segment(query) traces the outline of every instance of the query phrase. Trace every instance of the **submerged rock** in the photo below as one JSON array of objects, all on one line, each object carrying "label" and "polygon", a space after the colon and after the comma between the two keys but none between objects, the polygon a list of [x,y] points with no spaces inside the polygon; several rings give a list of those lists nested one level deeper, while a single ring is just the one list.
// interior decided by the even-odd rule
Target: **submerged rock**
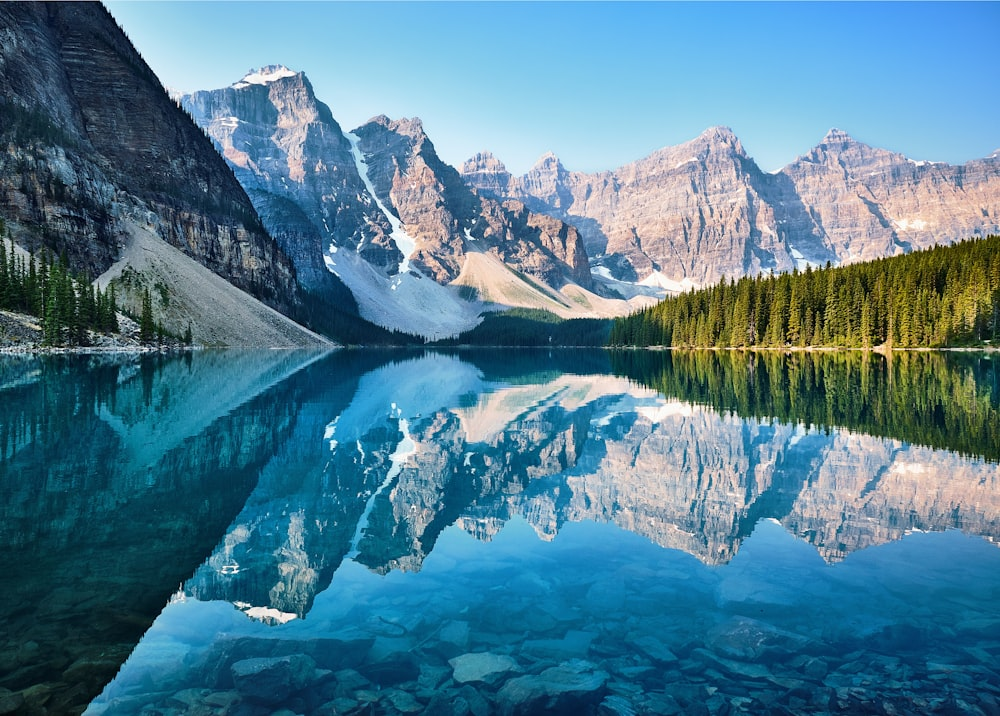
[{"label": "submerged rock", "polygon": [[293,693],[300,690],[310,683],[316,673],[316,663],[311,657],[299,654],[283,657],[244,659],[233,664],[231,668],[234,685],[237,691],[246,698],[272,704],[282,703]]},{"label": "submerged rock", "polygon": [[597,633],[577,630],[571,630],[561,639],[546,639],[526,640],[522,648],[524,652],[537,656],[564,659],[577,658],[586,656],[592,642],[596,637]]},{"label": "submerged rock", "polygon": [[670,664],[678,661],[677,656],[665,644],[655,637],[648,635],[631,638],[631,643],[650,658],[657,662],[664,664]]},{"label": "submerged rock", "polygon": [[480,681],[494,682],[502,675],[518,667],[516,660],[509,656],[485,652],[481,653],[469,653],[454,658],[449,661],[454,670],[453,677],[456,682],[463,683]]},{"label": "submerged rock", "polygon": [[409,692],[398,689],[390,689],[383,693],[382,701],[390,704],[392,708],[401,713],[416,713],[424,710],[423,705]]},{"label": "submerged rock", "polygon": [[799,651],[808,644],[808,639],[797,634],[781,630],[768,623],[745,617],[734,617],[711,630],[708,635],[709,644],[713,650],[725,657],[747,661],[754,660],[766,655],[773,657],[788,656]]},{"label": "submerged rock", "polygon": [[549,711],[582,711],[600,701],[605,694],[605,685],[609,677],[608,673],[598,669],[591,662],[575,659],[564,664],[546,669],[541,674],[521,676],[507,681],[497,694],[497,703],[501,713],[508,714]]},{"label": "submerged rock", "polygon": [[0,714],[5,714],[14,713],[24,705],[24,698],[22,694],[13,692],[4,688],[0,688]]},{"label": "submerged rock", "polygon": [[605,698],[600,704],[599,713],[603,716],[635,716],[637,712],[629,700],[621,696],[613,695]]}]

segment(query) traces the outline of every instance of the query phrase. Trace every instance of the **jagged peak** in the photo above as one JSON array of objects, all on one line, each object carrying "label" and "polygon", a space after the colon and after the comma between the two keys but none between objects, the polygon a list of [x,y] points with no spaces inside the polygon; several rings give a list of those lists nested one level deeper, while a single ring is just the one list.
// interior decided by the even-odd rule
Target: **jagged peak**
[{"label": "jagged peak", "polygon": [[471,157],[470,160],[491,162],[495,161],[499,161],[497,157],[489,150],[481,150]]},{"label": "jagged peak", "polygon": [[284,78],[294,77],[302,73],[296,72],[283,65],[269,65],[256,69],[251,68],[241,80],[233,84],[234,88],[239,89],[251,85],[266,85]]},{"label": "jagged peak", "polygon": [[370,125],[376,125],[389,130],[414,138],[426,137],[420,117],[392,119],[384,114],[380,114],[371,118],[363,125],[357,129]]},{"label": "jagged peak", "polygon": [[707,128],[698,138],[725,142],[726,143],[733,143],[739,140],[731,128],[727,126],[720,125]]},{"label": "jagged peak", "polygon": [[821,143],[824,144],[840,144],[857,143],[857,141],[846,132],[837,128],[831,128],[824,137]]},{"label": "jagged peak", "polygon": [[496,173],[508,173],[505,165],[491,151],[484,150],[479,152],[464,162],[461,169],[462,173],[467,173],[477,171],[490,171]]},{"label": "jagged peak", "polygon": [[663,147],[653,154],[670,153],[680,150],[685,151],[708,146],[721,146],[733,148],[742,151],[742,147],[738,138],[731,128],[719,125],[707,128],[696,137],[682,144]]},{"label": "jagged peak", "polygon": [[732,129],[727,126],[711,126],[693,139],[680,145],[665,147],[650,156],[663,155],[669,156],[678,152],[692,152],[697,156],[703,159],[702,152],[723,151],[727,153],[733,152],[739,155],[745,155],[741,142]]},{"label": "jagged peak", "polygon": [[562,170],[563,166],[557,155],[550,151],[547,151],[535,162],[531,169],[533,171],[539,171]]}]

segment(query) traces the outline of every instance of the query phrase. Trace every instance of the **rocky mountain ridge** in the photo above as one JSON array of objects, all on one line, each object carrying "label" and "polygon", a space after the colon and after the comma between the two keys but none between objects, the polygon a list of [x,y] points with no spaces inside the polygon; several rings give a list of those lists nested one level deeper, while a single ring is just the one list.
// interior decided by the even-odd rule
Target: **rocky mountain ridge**
[{"label": "rocky mountain ridge", "polygon": [[467,182],[485,195],[522,200],[531,209],[561,218],[579,229],[598,275],[625,295],[640,289],[634,283],[671,291],[710,284],[724,277],[735,277],[872,259],[1000,231],[1000,154],[961,165],[913,161],[900,154],[867,146],[835,128],[813,149],[776,173],[762,172],[729,128],[714,126],[689,142],[660,150],[615,170],[589,174],[567,170],[553,154],[546,154],[524,175],[516,178],[488,151],[467,160],[460,171]]},{"label": "rocky mountain ridge", "polygon": [[[142,294],[148,289],[155,298],[155,311],[168,330],[180,335],[191,322],[197,342],[209,334],[226,333],[225,316],[216,313],[194,279],[182,287],[151,265],[131,266],[125,259],[137,231],[145,233],[175,252],[166,265],[194,263],[223,279],[222,293],[240,297],[236,302],[264,309],[262,303],[288,316],[300,313],[301,300],[293,266],[261,224],[247,196],[202,132],[179,110],[108,12],[98,3],[14,3],[0,7],[0,86],[4,87],[0,101],[0,143],[0,213],[16,243],[28,250],[46,249],[54,255],[65,254],[72,270],[99,277],[117,263],[119,301],[138,315]],[[276,313],[267,315],[284,326],[283,343],[316,343],[318,339]],[[253,342],[259,317],[247,317],[242,342]],[[174,310],[185,303],[187,311]]]},{"label": "rocky mountain ridge", "polygon": [[349,287],[362,316],[380,325],[430,336],[452,335],[477,323],[481,312],[492,307],[517,305],[544,308],[563,315],[616,315],[630,309],[623,301],[609,301],[595,294],[589,262],[578,230],[560,220],[530,211],[521,201],[486,198],[468,187],[455,169],[440,160],[419,119],[376,117],[351,132],[344,132],[303,74],[276,64],[253,72],[230,87],[177,96],[180,103],[213,139],[248,192],[265,224],[292,259],[307,291],[325,292],[334,276]]}]

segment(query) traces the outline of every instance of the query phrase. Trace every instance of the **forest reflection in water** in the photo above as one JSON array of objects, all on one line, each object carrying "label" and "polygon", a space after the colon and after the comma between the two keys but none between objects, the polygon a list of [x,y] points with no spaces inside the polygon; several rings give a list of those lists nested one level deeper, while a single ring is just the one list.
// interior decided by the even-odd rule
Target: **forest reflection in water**
[{"label": "forest reflection in water", "polygon": [[[980,700],[1000,693],[997,538],[1000,531],[1000,476],[996,466],[997,386],[994,362],[981,356],[914,354],[890,361],[880,356],[563,352],[341,353],[326,356],[197,354],[182,359],[94,366],[70,361],[2,367],[0,488],[5,492],[3,538],[20,607],[5,617],[11,642],[0,685],[16,692],[48,683],[50,706],[76,687],[78,700],[101,690],[141,632],[146,634],[124,668],[90,707],[95,714],[188,707],[268,713],[282,704],[302,713],[329,710],[421,711],[461,705],[510,712],[544,708],[662,713],[711,702],[735,709],[849,710],[872,698],[905,711],[936,700]],[[43,668],[27,644],[62,640]],[[99,614],[129,614],[130,631],[103,624]]]}]

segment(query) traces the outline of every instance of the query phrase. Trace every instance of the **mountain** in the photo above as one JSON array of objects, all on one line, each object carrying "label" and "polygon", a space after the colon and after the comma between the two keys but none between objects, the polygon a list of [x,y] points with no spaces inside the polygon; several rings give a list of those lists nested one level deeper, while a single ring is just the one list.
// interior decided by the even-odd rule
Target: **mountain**
[{"label": "mountain", "polygon": [[349,287],[361,316],[379,325],[432,337],[453,335],[478,323],[482,311],[510,305],[542,308],[563,316],[617,315],[630,309],[623,301],[604,299],[594,293],[589,262],[580,233],[572,226],[545,214],[532,213],[520,200],[499,200],[482,196],[467,186],[457,171],[439,158],[419,119],[377,117],[346,134],[303,74],[276,64],[250,73],[230,87],[179,95],[178,101],[214,140],[248,193],[267,228],[289,254],[307,291],[325,297],[340,280]]},{"label": "mountain", "polygon": [[468,160],[460,169],[465,180],[484,195],[521,200],[532,210],[550,214],[578,227],[594,265],[595,274],[626,295],[650,287],[670,291],[711,284],[722,278],[788,271],[808,265],[841,264],[891,255],[1000,231],[1000,154],[958,166],[910,160],[903,155],[867,146],[839,130],[832,130],[815,149],[773,175],[759,169],[730,128],[714,127],[682,145],[660,149],[649,156],[614,170],[590,174],[566,170],[555,155],[545,154],[523,177],[512,176],[498,159],[486,151]]},{"label": "mountain", "polygon": [[150,291],[158,319],[179,336],[190,323],[196,342],[233,344],[316,344],[324,341],[282,316],[300,314],[302,307],[293,264],[264,229],[248,197],[206,137],[174,103],[108,12],[98,3],[9,3],[0,6],[0,146],[0,214],[12,238],[23,249],[65,255],[72,270],[117,283],[119,302],[138,315],[144,291]]}]

